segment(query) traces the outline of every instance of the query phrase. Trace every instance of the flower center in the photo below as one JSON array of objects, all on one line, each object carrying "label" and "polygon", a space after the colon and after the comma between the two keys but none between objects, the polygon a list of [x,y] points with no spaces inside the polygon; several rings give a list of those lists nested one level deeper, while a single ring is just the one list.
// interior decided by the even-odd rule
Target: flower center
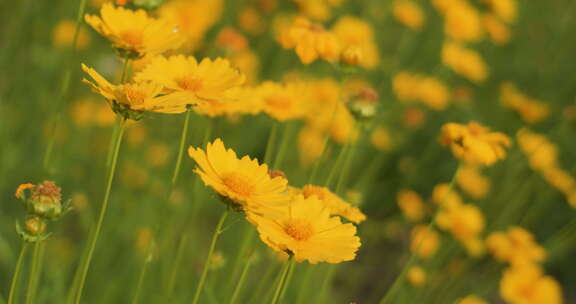
[{"label": "flower center", "polygon": [[271,107],[279,109],[286,110],[290,108],[291,106],[291,100],[283,96],[271,96],[266,99],[266,104]]},{"label": "flower center", "polygon": [[134,31],[127,31],[120,34],[120,36],[121,40],[128,45],[135,46],[141,46],[143,43],[143,38],[142,33]]},{"label": "flower center", "polygon": [[125,85],[124,88],[125,95],[127,100],[128,100],[129,104],[142,104],[146,98],[147,96],[145,92],[138,88],[133,87],[129,85]]},{"label": "flower center", "polygon": [[294,239],[300,241],[305,241],[309,239],[314,233],[313,227],[309,221],[303,220],[291,220],[284,224],[284,232],[290,236]]},{"label": "flower center", "polygon": [[245,197],[249,196],[253,193],[254,189],[254,185],[249,179],[244,176],[240,175],[236,173],[230,173],[224,176],[222,180],[223,184],[227,186],[231,191],[235,193]]},{"label": "flower center", "polygon": [[184,77],[177,78],[175,81],[178,86],[182,89],[184,90],[196,92],[202,88],[202,81],[199,79],[189,76],[182,76]]}]

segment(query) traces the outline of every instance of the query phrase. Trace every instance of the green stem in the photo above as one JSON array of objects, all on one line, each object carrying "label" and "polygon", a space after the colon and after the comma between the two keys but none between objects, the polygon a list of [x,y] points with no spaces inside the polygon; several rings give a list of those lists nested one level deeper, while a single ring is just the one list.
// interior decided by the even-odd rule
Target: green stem
[{"label": "green stem", "polygon": [[329,287],[336,272],[336,270],[338,266],[338,264],[330,264],[322,282],[319,294],[319,298],[318,303],[325,303],[326,295],[327,297]]},{"label": "green stem", "polygon": [[[382,304],[388,303],[391,299],[393,295],[400,286],[400,285],[404,280],[407,273],[410,268],[415,262],[417,258],[416,254],[419,250],[424,238],[422,238],[418,243],[416,247],[412,252],[409,259],[403,268],[400,274],[396,279],[391,287],[386,293],[379,303]],[[453,176],[451,180],[446,194],[442,200],[442,206],[447,197],[449,197],[449,193],[454,187],[455,182],[462,166],[462,164],[460,163]],[[435,217],[432,217],[427,227],[428,231],[429,230],[433,229],[435,224]]]},{"label": "green stem", "polygon": [[324,186],[329,187],[332,182],[336,176],[336,174],[339,168],[340,168],[340,164],[345,158],[348,153],[350,146],[351,145],[347,144],[343,147],[342,147],[336,160],[332,167],[324,184]]},{"label": "green stem", "polygon": [[34,245],[33,255],[32,257],[30,273],[26,297],[26,304],[34,303],[35,290],[39,275],[39,267],[41,247],[41,242],[36,242]]},{"label": "green stem", "polygon": [[281,299],[283,299],[285,294],[288,289],[289,284],[291,281],[294,271],[295,264],[293,259],[292,258],[289,266],[288,273],[286,279],[284,283],[284,287],[282,289],[280,293],[280,297],[279,301],[281,301]]},{"label": "green stem", "polygon": [[13,304],[14,302],[15,297],[17,289],[17,286],[22,267],[22,264],[28,247],[28,243],[24,242],[21,248],[16,264],[15,270],[12,279],[8,300],[8,304]]},{"label": "green stem", "polygon": [[143,264],[142,269],[139,276],[136,289],[133,298],[132,302],[133,304],[137,304],[139,301],[140,296],[143,284],[146,274],[149,265],[151,261],[150,257],[146,257],[146,259]]},{"label": "green stem", "polygon": [[197,287],[194,296],[192,303],[197,304],[200,298],[201,293],[207,276],[208,271],[210,267],[211,258],[213,254],[217,241],[222,231],[223,225],[230,211],[228,206],[222,215],[219,220],[213,235],[210,245],[207,257],[206,257],[201,276]]},{"label": "green stem", "polygon": [[289,123],[287,123],[285,127],[285,131],[283,133],[281,142],[273,164],[272,169],[277,170],[280,168],[287,150],[294,129],[293,125]]},{"label": "green stem", "polygon": [[246,276],[250,267],[252,263],[252,259],[253,253],[251,253],[248,257],[248,258],[243,265],[242,271],[240,275],[240,277],[237,284],[236,285],[229,303],[233,304],[236,302],[244,284]]},{"label": "green stem", "polygon": [[172,296],[178,274],[180,267],[180,262],[182,258],[184,250],[186,247],[187,241],[188,239],[185,233],[181,238],[176,254],[171,272],[167,286],[167,291],[165,297],[167,301],[170,301]]},{"label": "green stem", "polygon": [[125,83],[127,79],[128,75],[128,68],[130,60],[128,57],[125,57],[123,61],[123,63],[121,73],[121,78],[120,83]]},{"label": "green stem", "polygon": [[77,49],[77,44],[81,25],[86,5],[86,0],[80,0],[76,18],[76,23],[72,43],[72,47],[68,50],[67,59],[62,80],[62,85],[56,103],[55,113],[52,125],[50,129],[50,134],[43,161],[43,165],[44,169],[47,169],[50,162],[55,141],[57,127],[61,119],[62,115],[61,106],[65,97],[68,92],[72,71],[72,63],[75,56],[74,55]]},{"label": "green stem", "polygon": [[94,232],[90,237],[88,251],[85,262],[84,260],[81,266],[82,268],[78,288],[75,299],[75,303],[79,304],[81,299],[86,279],[91,263],[96,245],[99,237],[106,213],[108,207],[112,184],[114,179],[117,163],[118,156],[124,132],[125,129],[126,119],[120,119],[119,131],[116,137],[114,147],[114,151],[112,159],[112,163],[108,171],[105,193],[100,211]]},{"label": "green stem", "polygon": [[304,299],[307,294],[309,283],[311,278],[314,271],[314,269],[312,265],[307,265],[307,268],[301,281],[300,285],[298,289],[298,293],[295,304],[299,304],[304,303]]},{"label": "green stem", "polygon": [[186,111],[184,123],[181,136],[179,150],[176,163],[173,174],[171,182],[172,188],[174,187],[177,181],[179,174],[184,153],[186,142],[189,127],[189,123],[192,111],[189,109]]},{"label": "green stem", "polygon": [[265,164],[269,164],[271,160],[273,151],[274,149],[274,143],[275,143],[278,131],[278,127],[279,123],[274,121],[267,143],[264,158],[264,162]]},{"label": "green stem", "polygon": [[234,267],[232,271],[230,277],[231,279],[227,290],[230,291],[234,285],[236,281],[235,280],[238,276],[241,270],[241,266],[244,265],[243,260],[249,247],[252,245],[254,237],[256,234],[256,232],[251,225],[245,227],[244,234],[242,238],[241,245],[234,263]]},{"label": "green stem", "polygon": [[294,260],[291,256],[288,261],[285,264],[279,276],[278,284],[275,290],[274,295],[271,302],[272,304],[276,304],[280,303],[281,299],[281,296],[288,283],[287,279],[292,267],[293,267]]}]

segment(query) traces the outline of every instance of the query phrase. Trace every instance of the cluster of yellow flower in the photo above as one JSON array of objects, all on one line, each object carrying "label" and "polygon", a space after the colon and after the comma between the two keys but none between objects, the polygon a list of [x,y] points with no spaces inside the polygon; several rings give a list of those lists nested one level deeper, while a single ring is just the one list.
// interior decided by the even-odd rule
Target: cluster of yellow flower
[{"label": "cluster of yellow flower", "polygon": [[550,110],[548,105],[541,101],[527,96],[518,90],[516,86],[509,82],[501,83],[500,90],[500,101],[503,106],[509,108],[517,113],[524,122],[531,124],[544,121],[550,115]]},{"label": "cluster of yellow flower", "polygon": [[572,207],[576,207],[576,179],[568,172],[562,168],[559,162],[558,149],[555,144],[550,141],[543,135],[535,133],[527,129],[521,129],[517,134],[517,139],[519,146],[528,159],[529,164],[532,169],[540,173],[545,180],[551,185],[556,188],[565,195],[568,202]]},{"label": "cluster of yellow flower", "polygon": [[244,214],[249,222],[255,225],[263,242],[275,250],[292,256],[299,262],[306,260],[312,263],[322,262],[337,263],[354,259],[356,251],[360,245],[360,240],[356,235],[356,227],[350,223],[342,223],[339,216],[358,224],[366,218],[360,210],[346,202],[326,188],[312,185],[307,185],[300,189],[289,187],[287,179],[279,172],[269,170],[267,164],[259,164],[257,160],[245,156],[239,159],[234,151],[226,148],[221,140],[218,139],[208,145],[205,151],[198,148],[189,148],[189,155],[196,161],[198,168],[194,170],[202,179],[204,183],[213,189],[229,207]]},{"label": "cluster of yellow flower", "polygon": [[392,83],[394,92],[400,101],[413,102],[420,102],[434,110],[444,110],[448,105],[451,93],[446,85],[442,81],[432,77],[406,72],[400,72],[393,77]]}]

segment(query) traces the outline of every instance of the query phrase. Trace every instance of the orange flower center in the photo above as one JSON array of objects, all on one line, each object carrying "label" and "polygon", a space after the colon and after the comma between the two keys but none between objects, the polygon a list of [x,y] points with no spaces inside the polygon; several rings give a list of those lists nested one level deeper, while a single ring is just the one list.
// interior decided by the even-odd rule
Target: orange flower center
[{"label": "orange flower center", "polygon": [[284,226],[284,232],[290,236],[294,239],[300,241],[305,241],[309,239],[314,233],[313,227],[309,221],[303,220],[289,220]]},{"label": "orange flower center", "polygon": [[121,32],[120,37],[123,42],[128,45],[137,47],[142,45],[143,43],[143,37],[142,33],[134,31],[126,31],[122,33]]},{"label": "orange flower center", "polygon": [[203,85],[201,80],[190,76],[182,76],[184,77],[177,78],[175,81],[176,83],[181,89],[195,92],[201,89]]},{"label": "orange flower center", "polygon": [[283,110],[287,110],[291,107],[292,103],[290,99],[283,96],[271,96],[266,99],[266,104],[271,107]]},{"label": "orange flower center", "polygon": [[222,178],[223,184],[233,192],[239,195],[246,197],[250,196],[254,191],[254,185],[251,180],[244,176],[236,173],[230,173],[226,175]]}]

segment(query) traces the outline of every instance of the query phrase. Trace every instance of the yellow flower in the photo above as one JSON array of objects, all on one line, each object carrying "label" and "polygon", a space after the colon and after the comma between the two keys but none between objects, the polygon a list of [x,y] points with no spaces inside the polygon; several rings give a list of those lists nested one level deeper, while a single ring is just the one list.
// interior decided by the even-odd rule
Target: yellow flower
[{"label": "yellow flower", "polygon": [[393,5],[393,11],[395,18],[403,24],[412,29],[416,30],[421,28],[425,21],[425,17],[419,5],[412,1],[408,0],[396,0]]},{"label": "yellow flower", "polygon": [[370,69],[376,67],[379,62],[379,51],[376,44],[374,36],[374,31],[370,23],[358,18],[350,16],[341,16],[332,28],[332,32],[337,36],[341,46],[345,49],[354,46],[360,49],[362,56],[360,63],[359,61],[360,66]]},{"label": "yellow flower", "polygon": [[425,271],[420,267],[416,266],[409,268],[407,274],[407,278],[410,284],[417,287],[421,286],[425,284],[427,280],[427,275]]},{"label": "yellow flower", "polygon": [[468,3],[464,1],[459,1],[448,7],[445,13],[445,25],[444,29],[447,36],[455,40],[465,42],[478,42],[482,39],[484,34],[482,25],[480,15],[476,9]]},{"label": "yellow flower", "polygon": [[194,148],[190,147],[188,151],[190,157],[197,163],[197,168],[193,171],[200,176],[205,185],[209,186],[220,195],[230,200],[235,204],[234,206],[244,211],[257,212],[261,212],[266,209],[279,207],[286,203],[288,197],[285,193],[287,184],[287,180],[281,176],[277,176],[273,178],[269,175],[267,164],[260,165],[257,160],[246,156],[239,159],[234,151],[230,149],[226,149],[221,139],[217,139],[208,145],[205,151],[199,148]]},{"label": "yellow flower", "polygon": [[539,266],[532,264],[526,264],[519,266],[514,266],[504,271],[503,277],[500,282],[500,293],[502,297],[507,303],[514,304],[561,304],[563,301],[561,288],[557,281],[543,273]]},{"label": "yellow flower", "polygon": [[457,205],[441,209],[436,217],[436,222],[440,228],[451,233],[457,240],[464,242],[476,239],[483,230],[485,225],[484,218],[480,209],[474,205],[466,204]]},{"label": "yellow flower", "polygon": [[413,222],[419,222],[424,218],[425,214],[425,207],[424,203],[419,195],[414,190],[403,189],[397,193],[397,199],[398,205],[402,212],[407,219]]},{"label": "yellow flower", "polygon": [[308,87],[304,83],[294,82],[283,84],[267,81],[259,86],[256,90],[257,97],[261,100],[264,112],[276,120],[284,122],[284,121],[304,118],[306,111],[308,91]]},{"label": "yellow flower", "polygon": [[307,127],[303,127],[300,131],[298,138],[298,143],[299,153],[301,162],[304,166],[308,166],[320,158],[324,149],[325,143],[324,134],[320,131],[314,128]]},{"label": "yellow flower", "polygon": [[489,14],[482,15],[482,22],[484,27],[490,38],[495,45],[503,45],[509,42],[511,34],[509,28],[497,18],[493,15]]},{"label": "yellow flower", "polygon": [[166,20],[170,20],[175,23],[184,39],[183,48],[188,51],[193,51],[197,49],[202,45],[205,34],[221,17],[223,9],[223,0],[174,0],[172,1],[166,1],[158,10],[160,16]]},{"label": "yellow flower", "polygon": [[546,253],[544,249],[536,243],[532,234],[528,231],[520,227],[511,227],[505,232],[495,232],[489,235],[486,241],[486,246],[498,261],[506,262],[512,264],[522,264],[540,262],[544,261],[546,257]]},{"label": "yellow flower", "polygon": [[345,201],[335,194],[331,192],[328,188],[314,185],[307,185],[302,188],[302,194],[304,198],[308,198],[312,196],[316,196],[325,206],[328,210],[331,215],[337,215],[342,217],[354,223],[358,224],[364,221],[366,217],[361,210]]},{"label": "yellow flower", "polygon": [[294,259],[299,262],[307,260],[311,265],[320,262],[337,263],[353,260],[360,245],[360,240],[356,235],[356,228],[352,223],[343,224],[338,217],[330,217],[329,211],[322,202],[315,197],[305,198],[299,194],[287,205],[281,213],[264,213],[262,217],[253,213],[248,213],[249,220],[256,225],[262,241],[275,250],[293,255]]},{"label": "yellow flower", "polygon": [[565,194],[569,199],[573,195],[576,190],[576,181],[566,170],[556,167],[547,167],[542,171],[542,175],[547,182],[554,187]]},{"label": "yellow flower", "polygon": [[433,192],[432,198],[434,202],[442,207],[446,208],[463,204],[462,198],[460,196],[456,191],[454,191],[450,185],[446,183],[440,184],[434,187]]},{"label": "yellow flower", "polygon": [[263,110],[263,106],[259,98],[255,96],[257,91],[255,88],[247,87],[243,87],[239,88],[231,89],[228,96],[235,96],[235,99],[226,101],[210,100],[199,104],[193,108],[196,113],[210,117],[227,116],[230,118],[236,117],[239,115],[255,115],[259,113]]},{"label": "yellow flower", "polygon": [[220,58],[213,60],[206,58],[199,62],[192,56],[175,55],[167,58],[160,56],[155,57],[143,70],[134,77],[138,81],[151,81],[163,85],[165,89],[176,92],[186,93],[190,99],[196,101],[193,103],[201,103],[205,101],[218,101],[222,102],[232,100],[236,97],[234,89],[236,89],[243,84],[245,78],[242,74],[231,66],[228,60]]},{"label": "yellow flower", "polygon": [[469,295],[465,297],[458,300],[457,300],[455,304],[490,304],[481,298],[475,295]]},{"label": "yellow flower", "polygon": [[454,42],[449,42],[444,44],[442,51],[442,62],[456,73],[477,84],[484,82],[488,76],[488,67],[482,58],[478,53],[471,49],[466,48]]},{"label": "yellow flower", "polygon": [[473,166],[465,166],[460,168],[456,181],[462,190],[463,190],[474,199],[481,199],[486,196],[490,189],[491,183],[489,179],[481,174],[480,168]]},{"label": "yellow flower", "polygon": [[292,0],[297,4],[299,9],[299,13],[312,19],[324,21],[330,18],[331,14],[331,8],[339,5],[341,1],[339,0],[336,1],[332,0]]},{"label": "yellow flower", "polygon": [[513,110],[519,114],[523,121],[527,123],[537,123],[547,119],[550,113],[549,106],[545,103],[541,101],[528,97],[518,90],[514,84],[505,81],[500,88],[500,101],[502,105]]},{"label": "yellow flower", "polygon": [[281,30],[279,40],[283,48],[295,50],[302,63],[307,64],[311,63],[319,58],[322,58],[328,61],[336,61],[340,55],[340,43],[337,37],[332,32],[328,31],[320,24],[312,23],[308,19],[298,16],[288,28]]},{"label": "yellow flower", "polygon": [[[74,35],[76,30],[76,22],[69,20],[61,20],[56,26],[53,30],[52,35],[52,42],[54,46],[59,47],[71,47],[74,39]],[[80,27],[79,30],[76,45],[78,49],[84,49],[90,42],[90,37],[84,28]]]},{"label": "yellow flower", "polygon": [[517,132],[517,141],[520,148],[528,158],[530,167],[534,170],[539,170],[543,171],[548,169],[557,167],[558,154],[558,150],[555,144],[554,144],[547,138],[543,135],[532,132],[524,128]]},{"label": "yellow flower", "polygon": [[484,2],[488,4],[491,9],[494,13],[496,15],[502,20],[507,23],[515,23],[517,16],[517,5],[516,0],[484,0]]},{"label": "yellow flower", "polygon": [[84,79],[83,82],[91,86],[94,91],[102,96],[110,102],[112,107],[115,112],[127,118],[134,118],[131,113],[126,113],[133,111],[138,113],[145,112],[149,112],[168,113],[172,114],[185,112],[187,105],[193,103],[194,101],[181,94],[176,94],[160,95],[163,89],[162,85],[155,83],[146,81],[117,85],[113,85],[109,82],[93,69],[82,64],[82,69],[92,78],[94,82]]},{"label": "yellow flower", "polygon": [[373,147],[374,147],[380,151],[389,151],[394,147],[394,142],[388,129],[383,126],[375,127],[370,136],[370,141]]},{"label": "yellow flower", "polygon": [[427,77],[422,75],[405,72],[400,72],[393,77],[392,83],[394,92],[400,101],[415,102],[415,101],[420,102],[435,110],[442,110],[447,107],[450,96],[449,88],[441,81],[432,77]]},{"label": "yellow flower", "polygon": [[423,225],[418,225],[413,228],[411,235],[411,243],[410,247],[412,252],[422,259],[426,259],[432,257],[436,252],[439,246],[440,240],[440,236],[438,232]]},{"label": "yellow flower", "polygon": [[111,41],[113,46],[121,51],[123,55],[134,57],[141,57],[147,54],[158,54],[168,50],[175,49],[179,47],[183,41],[183,36],[180,35],[176,26],[165,21],[152,18],[143,10],[132,11],[121,7],[116,7],[109,3],[104,3],[100,11],[100,16],[85,15],[85,21],[97,31]]},{"label": "yellow flower", "polygon": [[440,140],[443,145],[450,147],[454,156],[461,159],[469,164],[476,165],[491,165],[501,159],[505,158],[506,154],[505,148],[510,146],[510,140],[505,134],[497,132],[489,132],[488,128],[483,126],[476,122],[472,121],[465,125],[454,123],[445,124],[442,128],[442,134]]}]

